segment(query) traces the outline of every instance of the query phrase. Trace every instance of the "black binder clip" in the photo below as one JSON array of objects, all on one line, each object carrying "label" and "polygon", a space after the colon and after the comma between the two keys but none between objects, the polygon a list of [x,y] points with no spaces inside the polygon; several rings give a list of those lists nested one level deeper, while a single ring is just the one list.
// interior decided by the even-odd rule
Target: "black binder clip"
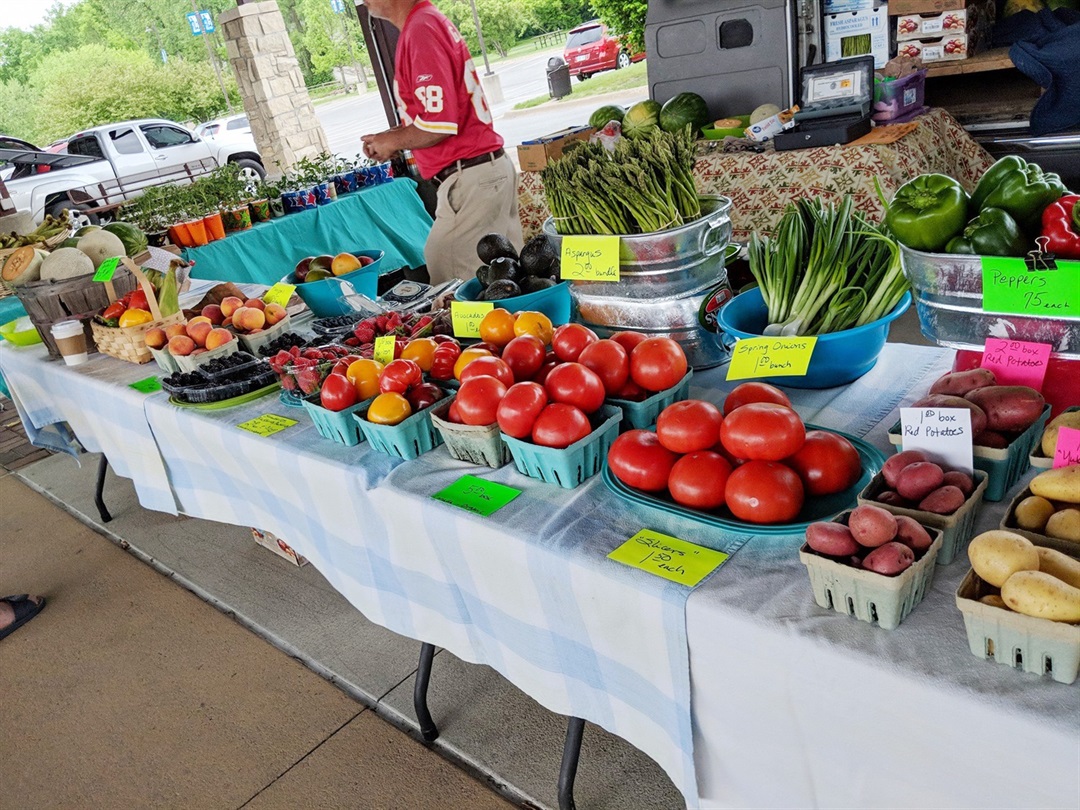
[{"label": "black binder clip", "polygon": [[1054,254],[1046,251],[1049,241],[1048,237],[1040,236],[1036,238],[1036,247],[1027,253],[1024,261],[1028,269],[1035,271],[1057,270],[1056,258]]}]

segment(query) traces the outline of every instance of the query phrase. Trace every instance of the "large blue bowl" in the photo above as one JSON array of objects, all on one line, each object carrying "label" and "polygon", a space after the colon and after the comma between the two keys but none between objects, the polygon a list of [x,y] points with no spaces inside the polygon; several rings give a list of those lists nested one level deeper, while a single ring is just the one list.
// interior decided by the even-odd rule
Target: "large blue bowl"
[{"label": "large blue bowl", "polygon": [[[863,326],[819,336],[805,377],[763,377],[766,382],[787,387],[813,389],[829,388],[850,383],[867,373],[874,366],[887,338],[890,324],[907,310],[911,303],[911,294],[907,293],[887,316]],[[718,315],[718,327],[726,334],[725,343],[732,347],[736,339],[760,337],[768,323],[768,313],[760,288],[753,288],[736,296],[722,307]]]},{"label": "large blue bowl", "polygon": [[295,273],[291,272],[280,281],[284,283],[296,285],[296,292],[317,318],[326,318],[346,314],[352,310],[343,300],[343,296],[351,294],[362,294],[373,300],[376,299],[381,262],[385,253],[380,250],[353,252],[356,257],[365,256],[373,259],[372,263],[348,274],[316,281],[300,283],[296,279]]},{"label": "large blue bowl", "polygon": [[[571,313],[571,299],[568,282],[564,281],[552,287],[533,293],[525,294],[491,302],[497,307],[505,309],[511,312],[534,311],[541,312],[549,318],[555,327],[569,322]],[[478,279],[474,278],[467,281],[455,291],[455,300],[471,302],[476,300],[482,290],[482,286]]]}]

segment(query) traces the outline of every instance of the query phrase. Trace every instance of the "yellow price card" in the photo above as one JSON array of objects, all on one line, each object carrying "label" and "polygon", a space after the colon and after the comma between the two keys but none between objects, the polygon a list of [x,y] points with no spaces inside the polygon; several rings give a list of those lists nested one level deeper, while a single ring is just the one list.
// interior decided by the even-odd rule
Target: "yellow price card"
[{"label": "yellow price card", "polygon": [[561,275],[562,279],[615,282],[620,280],[619,236],[564,236],[562,240],[561,253]]},{"label": "yellow price card", "polygon": [[273,286],[263,295],[263,301],[268,304],[273,303],[286,307],[297,286],[278,282]]},{"label": "yellow price card", "polygon": [[733,351],[726,378],[728,381],[768,377],[791,376],[805,376],[817,341],[816,335],[802,337],[758,337],[738,340]]},{"label": "yellow price card", "polygon": [[609,554],[608,558],[629,566],[640,569],[683,585],[694,587],[719,566],[726,562],[730,555],[653,531],[643,529]]},{"label": "yellow price card", "polygon": [[485,315],[494,309],[494,303],[488,302],[466,302],[452,301],[451,306],[452,328],[455,336],[461,338],[480,338],[479,326]]},{"label": "yellow price card", "polygon": [[297,424],[296,420],[274,414],[265,414],[237,425],[239,428],[263,437],[272,435]]},{"label": "yellow price card", "polygon": [[395,335],[388,335],[375,338],[373,354],[373,359],[384,366],[394,360],[395,356],[396,340]]}]

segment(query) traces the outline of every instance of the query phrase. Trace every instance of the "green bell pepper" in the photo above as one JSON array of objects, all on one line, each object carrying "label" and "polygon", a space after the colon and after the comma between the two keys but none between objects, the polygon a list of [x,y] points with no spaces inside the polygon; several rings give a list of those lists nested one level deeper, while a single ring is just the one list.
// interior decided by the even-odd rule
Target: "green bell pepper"
[{"label": "green bell pepper", "polygon": [[1019,228],[1015,220],[1004,210],[986,207],[974,218],[969,221],[961,234],[950,240],[946,247],[946,253],[953,253],[995,256],[1023,256],[1029,248],[1028,241]]},{"label": "green bell pepper", "polygon": [[1045,172],[1038,166],[1014,155],[1003,157],[989,168],[980,179],[971,199],[973,213],[988,208],[998,208],[1007,211],[1026,232],[1035,232],[1039,230],[1042,211],[1050,204],[1068,192],[1057,174]]},{"label": "green bell pepper", "polygon": [[968,195],[956,180],[941,174],[925,174],[915,178],[900,186],[886,212],[885,223],[899,242],[913,249],[933,252],[940,251],[950,240],[962,230],[967,219]]}]

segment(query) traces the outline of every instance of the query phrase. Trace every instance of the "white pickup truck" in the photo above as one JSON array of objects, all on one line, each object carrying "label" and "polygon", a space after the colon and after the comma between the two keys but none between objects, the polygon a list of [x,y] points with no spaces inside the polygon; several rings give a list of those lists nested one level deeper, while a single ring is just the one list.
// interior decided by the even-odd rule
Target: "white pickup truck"
[{"label": "white pickup truck", "polygon": [[96,225],[100,215],[137,195],[146,187],[168,183],[186,183],[224,163],[236,163],[251,180],[259,180],[266,175],[260,156],[249,148],[234,142],[217,143],[203,140],[181,125],[163,119],[143,119],[105,125],[79,132],[68,140],[66,154],[30,152],[15,156],[1,149],[16,169],[6,183],[7,191],[17,210],[29,212],[39,222],[48,214],[58,215],[65,208],[70,210],[75,221]]}]

